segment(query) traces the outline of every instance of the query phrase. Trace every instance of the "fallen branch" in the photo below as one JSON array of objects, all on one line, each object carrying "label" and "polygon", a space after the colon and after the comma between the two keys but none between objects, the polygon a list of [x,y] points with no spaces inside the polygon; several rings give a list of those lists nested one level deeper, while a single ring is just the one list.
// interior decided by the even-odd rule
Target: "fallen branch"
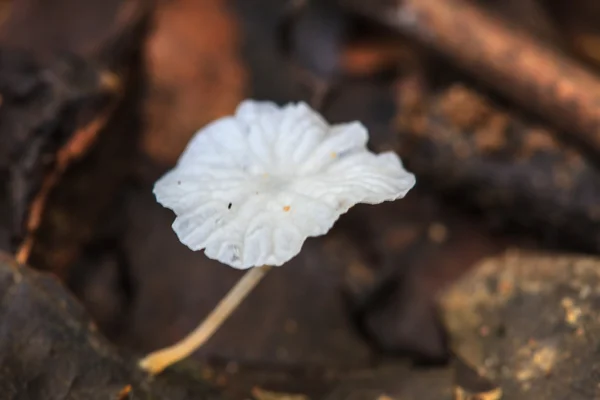
[{"label": "fallen branch", "polygon": [[461,0],[410,0],[366,2],[359,0],[339,0],[346,6],[357,12],[397,29],[450,58],[460,66],[518,104],[541,115],[556,126],[569,132],[582,142],[592,147],[593,151],[600,154],[600,81],[592,74],[573,61],[540,42],[495,18],[476,6]]}]

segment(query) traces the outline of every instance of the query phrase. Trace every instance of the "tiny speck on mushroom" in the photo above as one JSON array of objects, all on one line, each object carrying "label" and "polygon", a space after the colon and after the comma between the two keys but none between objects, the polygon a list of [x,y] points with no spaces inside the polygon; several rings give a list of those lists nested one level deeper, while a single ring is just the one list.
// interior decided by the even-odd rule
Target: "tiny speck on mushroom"
[{"label": "tiny speck on mushroom", "polygon": [[228,209],[231,209],[232,207],[232,203],[229,203],[228,205]]},{"label": "tiny speck on mushroom", "polygon": [[285,212],[289,212],[291,208],[289,205],[287,205],[283,207],[283,211]]}]

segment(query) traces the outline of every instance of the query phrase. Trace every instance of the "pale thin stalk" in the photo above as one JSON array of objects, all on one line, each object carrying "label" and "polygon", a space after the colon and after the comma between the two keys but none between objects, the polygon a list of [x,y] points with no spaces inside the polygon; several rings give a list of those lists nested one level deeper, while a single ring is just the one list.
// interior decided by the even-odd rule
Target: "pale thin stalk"
[{"label": "pale thin stalk", "polygon": [[250,269],[236,284],[219,303],[199,326],[187,336],[176,344],[149,354],[140,361],[139,366],[152,374],[158,374],[166,368],[191,354],[206,342],[261,280],[269,270],[269,265]]}]

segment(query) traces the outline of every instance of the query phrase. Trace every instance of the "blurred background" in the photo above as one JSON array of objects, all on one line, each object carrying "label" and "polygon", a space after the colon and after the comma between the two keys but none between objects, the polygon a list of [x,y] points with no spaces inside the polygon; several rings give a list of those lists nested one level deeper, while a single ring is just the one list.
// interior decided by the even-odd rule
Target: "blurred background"
[{"label": "blurred background", "polygon": [[174,215],[154,202],[151,185],[174,164],[192,134],[212,120],[232,113],[241,100],[305,101],[333,123],[359,119],[370,128],[372,150],[395,150],[418,179],[417,186],[404,200],[375,207],[359,206],[343,216],[327,237],[308,240],[300,255],[265,279],[195,358],[205,363],[205,377],[237,398],[262,381],[284,390],[322,395],[347,371],[376,369],[390,361],[428,372],[456,358],[437,301],[439,294],[483,260],[517,248],[544,254],[571,253],[595,256],[600,250],[600,24],[600,3],[592,0],[106,0],[0,0],[0,249],[35,268],[57,275],[81,301],[104,335],[117,345],[141,354],[173,343],[194,328],[240,276],[239,272],[186,249],[170,228]]}]

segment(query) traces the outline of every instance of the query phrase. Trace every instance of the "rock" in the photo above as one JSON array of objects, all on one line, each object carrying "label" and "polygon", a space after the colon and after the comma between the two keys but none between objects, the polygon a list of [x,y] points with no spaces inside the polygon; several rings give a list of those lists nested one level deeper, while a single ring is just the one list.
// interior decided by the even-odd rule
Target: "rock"
[{"label": "rock", "polygon": [[486,261],[444,294],[442,301],[445,317],[456,352],[483,375],[499,383],[507,399],[591,399],[600,396],[598,381],[600,370],[598,351],[600,344],[600,319],[597,314],[600,297],[600,259],[589,257],[510,252],[502,257]]},{"label": "rock", "polygon": [[170,372],[151,381],[137,367],[137,357],[120,352],[99,334],[94,324],[81,306],[54,277],[17,264],[8,256],[0,253],[0,318],[2,322],[0,330],[0,391],[3,399],[58,400],[154,399],[176,400],[219,399],[220,397],[203,382],[182,372]]}]

